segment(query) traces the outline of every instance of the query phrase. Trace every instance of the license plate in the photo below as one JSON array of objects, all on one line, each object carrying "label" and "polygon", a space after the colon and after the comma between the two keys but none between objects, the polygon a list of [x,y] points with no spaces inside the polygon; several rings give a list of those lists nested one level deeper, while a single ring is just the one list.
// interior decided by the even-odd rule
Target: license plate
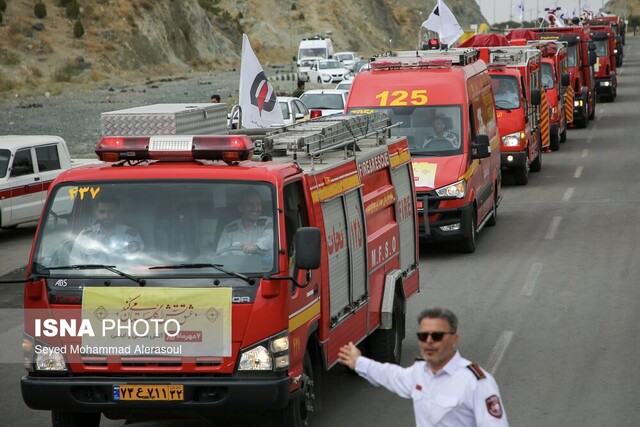
[{"label": "license plate", "polygon": [[113,386],[113,397],[114,401],[180,401],[184,400],[184,385],[128,385],[117,385]]}]

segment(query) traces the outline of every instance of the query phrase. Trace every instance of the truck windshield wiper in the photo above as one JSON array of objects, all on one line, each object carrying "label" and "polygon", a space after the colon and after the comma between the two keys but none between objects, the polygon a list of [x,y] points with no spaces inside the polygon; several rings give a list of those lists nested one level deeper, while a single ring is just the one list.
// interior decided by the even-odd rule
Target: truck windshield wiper
[{"label": "truck windshield wiper", "polygon": [[155,266],[149,267],[150,270],[165,269],[190,269],[211,268],[227,274],[245,281],[250,285],[254,285],[255,281],[256,280],[247,276],[233,271],[225,268],[223,264],[197,263],[192,264],[180,264],[159,266]]},{"label": "truck windshield wiper", "polygon": [[137,283],[141,286],[145,286],[147,282],[143,279],[137,278],[115,268],[115,266],[100,264],[76,264],[74,265],[61,266],[51,267],[43,267],[44,269],[49,270],[84,270],[101,269],[105,269],[114,273],[118,275],[129,279]]}]

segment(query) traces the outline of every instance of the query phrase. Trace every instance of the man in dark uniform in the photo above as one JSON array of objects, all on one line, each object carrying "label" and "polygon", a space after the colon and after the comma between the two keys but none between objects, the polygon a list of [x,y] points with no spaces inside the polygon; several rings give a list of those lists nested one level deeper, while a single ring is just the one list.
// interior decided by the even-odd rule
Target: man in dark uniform
[{"label": "man in dark uniform", "polygon": [[233,221],[226,225],[223,230],[219,240],[217,249],[218,253],[229,252],[236,254],[256,254],[260,253],[271,252],[273,247],[273,225],[271,217],[261,216],[262,205],[262,201],[259,194],[256,190],[249,190],[243,194],[239,207],[241,218]]},{"label": "man in dark uniform", "polygon": [[450,143],[452,148],[456,149],[460,147],[460,143],[456,135],[450,132],[445,131],[446,124],[444,118],[440,116],[436,116],[433,120],[432,124],[434,132],[434,135],[427,137],[424,142],[424,148],[426,149],[430,148],[429,144],[435,141],[442,141],[444,140]]},{"label": "man in dark uniform", "polygon": [[375,386],[382,386],[403,398],[412,399],[417,427],[508,427],[507,417],[504,410],[497,384],[492,376],[477,365],[463,358],[457,350],[458,336],[457,330],[458,322],[457,317],[450,310],[438,308],[424,310],[419,317],[419,331],[417,335],[422,358],[411,366],[405,368],[397,365],[377,362],[362,356],[360,351],[352,342],[339,349],[339,362],[347,366]]},{"label": "man in dark uniform", "polygon": [[90,226],[82,230],[76,239],[70,254],[72,264],[92,263],[99,264],[118,264],[134,257],[143,251],[144,245],[140,234],[133,228],[119,222],[119,201],[115,199],[105,197],[97,202],[96,221]]}]

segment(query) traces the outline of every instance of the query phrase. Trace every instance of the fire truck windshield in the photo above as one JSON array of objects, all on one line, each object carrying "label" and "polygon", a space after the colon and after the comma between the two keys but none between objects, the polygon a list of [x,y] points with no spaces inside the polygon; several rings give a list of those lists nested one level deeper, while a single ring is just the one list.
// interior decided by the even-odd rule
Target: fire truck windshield
[{"label": "fire truck windshield", "polygon": [[248,277],[256,277],[273,272],[276,265],[277,241],[273,214],[276,210],[274,186],[265,183],[224,181],[137,181],[65,183],[54,188],[44,213],[34,252],[34,273],[48,276],[81,277],[114,277],[111,270],[100,271],[93,268],[64,268],[68,266],[104,265],[138,278],[167,277],[197,277],[240,278],[242,283],[249,283]]},{"label": "fire truck windshield", "polygon": [[595,39],[594,42],[596,46],[596,56],[600,57],[604,57],[608,56],[608,40],[606,39]]},{"label": "fire truck windshield", "polygon": [[[457,105],[435,106],[406,107],[376,108],[372,110],[385,112],[389,116],[393,123],[402,123],[397,127],[392,129],[392,134],[407,137],[411,153],[415,156],[449,156],[461,154],[463,149],[461,126],[461,107]],[[351,110],[363,110],[359,106]]]}]

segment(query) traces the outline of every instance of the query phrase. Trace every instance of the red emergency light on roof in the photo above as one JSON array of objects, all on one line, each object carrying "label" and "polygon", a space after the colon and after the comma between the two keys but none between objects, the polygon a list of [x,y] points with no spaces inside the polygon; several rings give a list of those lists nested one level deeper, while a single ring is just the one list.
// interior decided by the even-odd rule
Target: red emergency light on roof
[{"label": "red emergency light on roof", "polygon": [[436,50],[440,49],[440,44],[438,39],[436,38],[432,38],[428,40],[428,44],[427,45],[429,50]]},{"label": "red emergency light on roof", "polygon": [[372,70],[383,69],[398,69],[402,67],[402,62],[399,60],[394,61],[386,60],[384,61],[375,61],[371,62],[370,66]]},{"label": "red emergency light on roof", "polygon": [[232,163],[250,159],[253,155],[254,145],[250,138],[246,136],[197,136],[164,135],[151,137],[129,136],[107,137],[102,138],[96,147],[95,151],[101,161],[116,162],[122,160],[143,160],[147,159],[156,160],[187,161],[196,159],[209,160],[221,160],[227,163]]}]

